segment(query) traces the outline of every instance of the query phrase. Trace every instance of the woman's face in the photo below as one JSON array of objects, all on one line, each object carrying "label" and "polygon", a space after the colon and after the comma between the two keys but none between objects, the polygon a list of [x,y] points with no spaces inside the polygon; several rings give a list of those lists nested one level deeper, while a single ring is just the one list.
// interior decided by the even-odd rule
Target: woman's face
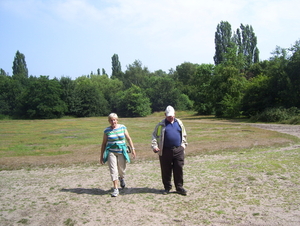
[{"label": "woman's face", "polygon": [[118,119],[116,118],[109,118],[109,120],[108,120],[112,128],[116,128],[116,127],[118,123]]}]

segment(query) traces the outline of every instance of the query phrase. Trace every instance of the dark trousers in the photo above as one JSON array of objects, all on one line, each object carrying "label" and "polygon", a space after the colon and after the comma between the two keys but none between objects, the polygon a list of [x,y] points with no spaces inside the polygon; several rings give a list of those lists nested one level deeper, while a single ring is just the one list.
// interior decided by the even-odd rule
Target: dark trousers
[{"label": "dark trousers", "polygon": [[161,171],[162,177],[162,181],[164,185],[165,190],[170,190],[172,187],[171,181],[172,173],[173,171],[174,183],[177,191],[183,188],[183,176],[184,156],[184,148],[180,146],[181,147],[175,148],[163,148],[163,152],[162,156],[159,157],[160,161]]}]

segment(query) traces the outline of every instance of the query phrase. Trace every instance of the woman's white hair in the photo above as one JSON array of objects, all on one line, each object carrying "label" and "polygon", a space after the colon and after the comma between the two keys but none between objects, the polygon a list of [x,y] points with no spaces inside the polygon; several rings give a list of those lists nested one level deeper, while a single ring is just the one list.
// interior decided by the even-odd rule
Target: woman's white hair
[{"label": "woman's white hair", "polygon": [[118,115],[115,113],[110,113],[108,117],[108,119],[109,119],[113,118],[118,119]]}]

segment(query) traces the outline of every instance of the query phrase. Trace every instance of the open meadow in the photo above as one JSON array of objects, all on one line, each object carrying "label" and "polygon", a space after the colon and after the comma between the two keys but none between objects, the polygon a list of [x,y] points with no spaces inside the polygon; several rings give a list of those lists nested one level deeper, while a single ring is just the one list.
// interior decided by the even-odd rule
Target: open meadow
[{"label": "open meadow", "polygon": [[157,122],[163,118],[163,113],[157,113],[144,118],[120,118],[118,123],[126,125],[133,140],[138,156],[128,165],[126,179],[127,187],[121,191],[121,195],[115,198],[110,198],[111,184],[107,165],[98,164],[103,130],[108,124],[106,117],[84,118],[68,118],[52,120],[5,120],[0,122],[0,225],[171,225],[300,225],[300,126],[267,124],[250,124],[240,120],[222,120],[211,117],[205,117],[179,112],[176,117],[182,119],[187,131],[189,145],[186,150],[186,159],[184,171],[185,187],[188,191],[188,196],[181,196],[173,192],[166,196],[161,194],[163,187],[161,182],[158,156],[150,150],[151,134]]}]

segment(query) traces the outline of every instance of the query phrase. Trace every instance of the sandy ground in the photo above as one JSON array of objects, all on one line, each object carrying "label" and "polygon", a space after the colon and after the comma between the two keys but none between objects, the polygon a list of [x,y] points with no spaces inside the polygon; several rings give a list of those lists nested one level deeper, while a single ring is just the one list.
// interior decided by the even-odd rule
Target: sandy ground
[{"label": "sandy ground", "polygon": [[[119,225],[289,225],[293,226],[300,225],[300,186],[297,182],[300,170],[298,165],[288,167],[293,170],[281,175],[251,174],[256,180],[251,181],[249,175],[252,166],[238,164],[238,159],[257,159],[256,155],[242,155],[238,153],[224,156],[220,155],[207,155],[190,157],[186,158],[185,173],[185,187],[188,191],[188,195],[184,197],[173,192],[168,195],[161,195],[162,185],[160,179],[159,161],[153,161],[134,163],[128,165],[126,181],[127,186],[117,198],[110,197],[111,187],[107,165],[76,165],[68,167],[59,167],[26,169],[0,172],[0,225]],[[287,133],[300,137],[300,126],[254,124],[253,126]],[[210,162],[228,163],[228,171],[224,172],[220,170],[225,168],[210,168]],[[272,151],[277,152],[285,150],[296,150],[300,149],[300,144],[277,149]],[[300,153],[291,151],[290,155],[295,157]]]}]

